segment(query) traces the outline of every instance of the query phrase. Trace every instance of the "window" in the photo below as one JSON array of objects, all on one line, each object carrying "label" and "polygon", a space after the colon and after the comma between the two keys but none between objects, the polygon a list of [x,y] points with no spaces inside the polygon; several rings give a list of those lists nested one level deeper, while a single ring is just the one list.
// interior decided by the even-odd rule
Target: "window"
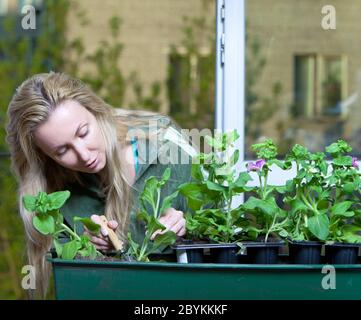
[{"label": "window", "polygon": [[213,129],[214,125],[214,57],[206,50],[201,54],[189,54],[183,50],[179,49],[169,55],[169,65],[167,86],[169,101],[169,113],[182,127],[191,129],[196,128],[200,129],[205,128]]},{"label": "window", "polygon": [[345,98],[343,94],[347,91],[346,86],[346,70],[346,57],[336,56],[331,56],[316,54],[300,55],[295,56],[294,71],[295,82],[294,83],[294,112],[296,116],[308,118],[317,118],[324,115],[340,115],[346,110],[342,110],[341,100]]},{"label": "window", "polygon": [[8,0],[0,0],[0,16],[5,16],[8,12]]},{"label": "window", "polygon": [[322,110],[324,114],[338,114],[342,113],[341,106],[341,100],[347,97],[342,97],[342,92],[345,92],[345,77],[341,76],[345,73],[342,72],[342,62],[341,57],[326,57],[322,61],[324,65],[324,70],[322,82]]}]

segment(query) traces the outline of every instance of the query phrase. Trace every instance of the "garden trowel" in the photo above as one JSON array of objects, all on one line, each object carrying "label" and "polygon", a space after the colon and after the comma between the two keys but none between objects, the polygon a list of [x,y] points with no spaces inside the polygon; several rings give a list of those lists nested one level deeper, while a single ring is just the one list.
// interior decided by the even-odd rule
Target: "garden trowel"
[{"label": "garden trowel", "polygon": [[108,227],[108,222],[107,218],[103,215],[101,215],[100,218],[101,222],[103,227],[107,229],[108,233],[108,236],[115,249],[117,252],[118,253],[122,253],[124,252],[124,248],[123,243],[112,229]]}]

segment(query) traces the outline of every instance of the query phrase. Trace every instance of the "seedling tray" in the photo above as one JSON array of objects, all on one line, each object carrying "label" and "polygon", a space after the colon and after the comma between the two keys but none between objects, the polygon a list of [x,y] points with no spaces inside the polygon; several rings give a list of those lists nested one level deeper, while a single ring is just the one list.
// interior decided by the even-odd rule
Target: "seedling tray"
[{"label": "seedling tray", "polygon": [[50,257],[46,259],[52,263],[55,283],[56,299],[146,299],[163,300],[186,299],[228,299],[232,300],[265,299],[275,300],[280,299],[344,299],[348,300],[361,299],[361,264],[349,265],[335,265],[335,289],[325,289],[322,285],[323,278],[331,275],[322,272],[323,265],[301,265],[281,264],[273,265],[196,263],[184,264],[173,262],[150,262],[146,263],[134,262],[111,262],[80,260],[64,260]]}]

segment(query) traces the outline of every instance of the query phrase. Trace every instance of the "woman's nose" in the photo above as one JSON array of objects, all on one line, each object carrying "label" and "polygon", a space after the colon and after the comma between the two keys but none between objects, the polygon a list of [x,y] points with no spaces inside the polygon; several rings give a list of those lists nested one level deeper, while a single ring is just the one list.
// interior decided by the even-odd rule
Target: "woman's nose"
[{"label": "woman's nose", "polygon": [[90,153],[88,149],[84,146],[78,145],[75,149],[77,154],[78,154],[79,159],[86,164],[87,163],[91,160],[90,157]]}]

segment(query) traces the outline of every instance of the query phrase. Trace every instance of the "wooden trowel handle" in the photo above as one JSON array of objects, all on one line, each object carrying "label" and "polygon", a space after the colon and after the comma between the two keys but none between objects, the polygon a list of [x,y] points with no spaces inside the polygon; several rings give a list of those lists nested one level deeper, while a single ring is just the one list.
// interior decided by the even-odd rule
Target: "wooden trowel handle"
[{"label": "wooden trowel handle", "polygon": [[108,227],[108,222],[107,218],[103,215],[101,215],[100,218],[103,226],[107,228],[108,232],[108,236],[116,251],[122,251],[123,249],[123,244],[122,242],[111,228]]}]

